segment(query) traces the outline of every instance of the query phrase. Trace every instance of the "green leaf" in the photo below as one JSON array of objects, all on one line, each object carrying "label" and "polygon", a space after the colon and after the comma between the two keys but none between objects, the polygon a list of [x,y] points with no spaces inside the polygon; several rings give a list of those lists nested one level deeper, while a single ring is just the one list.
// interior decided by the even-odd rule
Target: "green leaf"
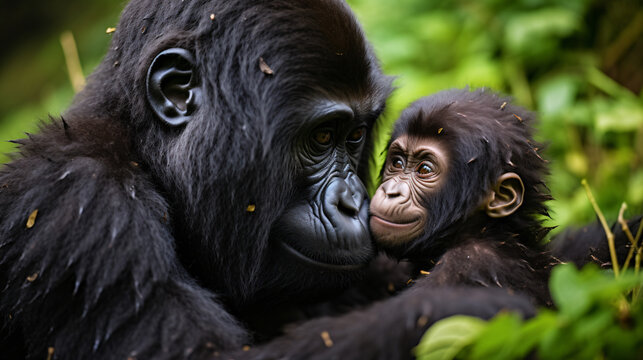
[{"label": "green leaf", "polygon": [[580,28],[580,15],[561,7],[552,7],[517,14],[508,19],[505,32],[507,48],[513,53],[529,57],[537,57],[537,61],[543,56],[551,56],[550,50],[555,50],[557,46],[556,41],[571,34],[575,31]]},{"label": "green leaf", "polygon": [[514,352],[515,357],[520,358],[525,358],[547,334],[553,331],[558,325],[558,317],[556,313],[550,310],[543,309],[537,316],[527,321],[520,330],[519,339],[516,344]]},{"label": "green leaf", "polygon": [[609,305],[623,296],[621,295],[643,281],[643,273],[636,275],[631,272],[621,274],[617,279],[598,269],[594,263],[584,267],[582,271],[577,270],[573,264],[563,264],[555,267],[552,272],[550,283],[552,298],[560,310],[561,314],[567,316],[569,320],[575,319],[588,312],[592,306],[603,304]]},{"label": "green leaf", "polygon": [[512,353],[517,343],[518,337],[522,324],[522,319],[516,313],[502,313],[490,321],[485,329],[480,333],[479,338],[471,352],[471,358],[476,359],[503,359],[512,358]]},{"label": "green leaf", "polygon": [[610,323],[612,319],[612,314],[609,308],[604,308],[599,311],[591,313],[591,316],[587,316],[583,318],[576,323],[576,336],[587,339],[595,339]]},{"label": "green leaf", "polygon": [[599,133],[610,131],[626,132],[635,131],[643,125],[643,104],[636,100],[626,99],[618,99],[620,100],[608,102],[596,102],[596,128]]},{"label": "green leaf", "polygon": [[559,308],[561,313],[565,314],[571,318],[575,318],[586,312],[591,305],[591,301],[587,289],[583,287],[580,279],[579,272],[573,264],[562,264],[554,268],[550,280],[550,285],[552,298]]},{"label": "green leaf", "polygon": [[419,360],[448,360],[453,359],[463,348],[471,343],[485,327],[487,323],[483,320],[477,318],[465,316],[453,316],[437,322],[427,331],[421,340],[419,345],[414,349],[414,353]]},{"label": "green leaf", "polygon": [[627,199],[628,203],[639,203],[643,202],[643,170],[640,170],[631,175],[629,182],[627,195]]},{"label": "green leaf", "polygon": [[538,109],[542,116],[557,114],[569,108],[573,105],[578,89],[578,85],[576,80],[574,77],[567,75],[560,75],[548,79],[541,83],[537,90]]}]

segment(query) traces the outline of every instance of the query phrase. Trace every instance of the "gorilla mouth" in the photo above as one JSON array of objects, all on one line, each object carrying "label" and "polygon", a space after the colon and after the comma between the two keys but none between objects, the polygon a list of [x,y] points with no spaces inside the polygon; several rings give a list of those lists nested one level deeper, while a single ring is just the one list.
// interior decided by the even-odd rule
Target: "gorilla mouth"
[{"label": "gorilla mouth", "polygon": [[300,260],[308,264],[330,270],[335,271],[351,271],[358,270],[365,267],[368,262],[366,262],[355,264],[335,264],[326,262],[322,262],[311,258],[303,254],[286,243],[282,241],[280,243],[283,249]]},{"label": "gorilla mouth", "polygon": [[395,221],[389,220],[377,215],[373,214],[371,216],[371,220],[375,220],[377,222],[381,225],[392,228],[399,229],[403,229],[407,228],[412,227],[421,219],[416,218],[409,220],[403,220]]},{"label": "gorilla mouth", "polygon": [[417,237],[422,232],[422,218],[418,217],[411,220],[402,219],[390,220],[371,213],[370,224],[371,231],[377,245],[387,247],[391,245],[397,245],[406,243]]},{"label": "gorilla mouth", "polygon": [[270,236],[278,247],[290,258],[313,268],[335,271],[354,271],[365,267],[374,258],[376,250],[368,228],[368,200],[364,197],[356,213],[346,213],[334,202],[318,205],[303,201],[289,208],[273,225]]}]

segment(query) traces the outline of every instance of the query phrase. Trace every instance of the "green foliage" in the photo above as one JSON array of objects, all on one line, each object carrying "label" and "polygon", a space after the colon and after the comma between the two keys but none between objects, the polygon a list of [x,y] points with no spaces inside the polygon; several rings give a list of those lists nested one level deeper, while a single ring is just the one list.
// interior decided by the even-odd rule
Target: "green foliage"
[{"label": "green foliage", "polygon": [[421,358],[426,357],[435,360],[443,360],[452,359],[468,345],[472,343],[479,335],[486,325],[484,321],[477,318],[466,316],[453,316],[447,320],[438,322],[429,329],[425,335],[423,341],[415,348],[415,355]]},{"label": "green foliage", "polygon": [[[107,0],[98,0],[88,3],[76,0],[66,2],[56,1],[41,6],[56,11],[45,11],[46,16],[57,19],[46,25],[51,26],[59,20],[68,19],[61,28],[41,33],[39,37],[23,44],[11,53],[3,54],[0,71],[0,164],[9,160],[8,154],[14,150],[14,146],[5,140],[25,138],[25,132],[35,132],[40,121],[47,120],[49,115],[57,116],[69,105],[74,94],[69,79],[60,40],[61,33],[65,30],[71,30],[75,37],[84,74],[90,74],[100,61],[107,49],[111,36],[105,33],[106,28],[115,24],[123,4]],[[32,28],[34,23],[30,17],[24,20],[25,28]],[[21,43],[21,29],[15,29],[17,42]],[[63,3],[70,8],[65,11]],[[43,30],[48,26],[42,25]]]},{"label": "green foliage", "polygon": [[[535,317],[526,321],[512,313],[504,313],[487,322],[478,319],[460,316],[445,319],[435,324],[429,329],[416,349],[416,354],[420,360],[439,359],[521,359],[531,354],[543,359],[634,359],[643,354],[643,310],[640,299],[632,299],[631,304],[625,295],[643,284],[643,274],[627,272],[616,278],[609,272],[599,270],[595,265],[589,265],[579,272],[572,263],[555,266],[550,281],[550,287],[557,311],[543,310]],[[453,339],[449,344],[445,339]]]}]

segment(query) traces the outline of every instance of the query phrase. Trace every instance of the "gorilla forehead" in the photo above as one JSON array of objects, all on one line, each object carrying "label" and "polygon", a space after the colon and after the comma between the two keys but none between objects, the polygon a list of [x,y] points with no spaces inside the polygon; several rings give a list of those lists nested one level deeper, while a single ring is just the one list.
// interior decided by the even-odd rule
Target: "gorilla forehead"
[{"label": "gorilla forehead", "polygon": [[[274,71],[279,84],[278,93],[299,95],[308,93],[331,92],[337,95],[386,96],[388,89],[384,89],[384,95],[379,89],[389,84],[380,84],[373,80],[379,73],[376,61],[359,25],[344,2],[332,0],[312,1],[307,0],[269,1],[213,1],[207,4],[195,1],[184,1],[160,2],[152,0],[131,1],[123,13],[122,20],[114,36],[114,45],[108,55],[121,64],[113,71],[136,72],[141,73],[140,68],[146,68],[160,49],[175,46],[195,49],[198,64],[209,78],[226,83],[236,84],[250,92],[266,75],[257,70],[259,57],[263,57]],[[245,80],[239,85],[240,77]]]},{"label": "gorilla forehead", "polygon": [[[152,60],[161,50],[177,46],[193,50],[201,76],[207,80],[203,94],[211,100],[209,114],[202,119],[215,132],[223,126],[227,129],[243,129],[251,136],[242,140],[262,144],[263,149],[257,149],[259,153],[268,151],[272,145],[275,135],[292,137],[318,100],[333,100],[347,103],[360,112],[379,113],[391,89],[391,79],[382,76],[378,63],[357,22],[344,2],[332,0],[312,1],[307,0],[259,1],[166,2],[142,0],[131,2],[124,11],[111,48],[98,76],[136,79],[132,84],[113,84],[112,98],[121,99],[125,87],[135,105],[120,107],[133,110],[134,114],[125,114],[133,119],[135,127],[149,127],[144,103],[136,89],[144,82],[144,74]],[[274,72],[271,76],[263,73],[258,65],[262,57]],[[101,106],[106,110],[114,106]],[[97,100],[106,103],[110,100]]]},{"label": "gorilla forehead", "polygon": [[[151,118],[141,88],[145,82],[145,72],[154,57],[162,50],[173,47],[182,47],[193,51],[200,76],[205,79],[204,94],[209,101],[201,111],[200,121],[194,121],[169,145],[176,149],[216,153],[229,150],[231,144],[243,144],[243,154],[282,158],[290,141],[305,124],[319,103],[328,100],[342,102],[354,108],[359,115],[380,113],[391,90],[391,79],[383,76],[376,59],[351,11],[343,1],[331,0],[220,1],[173,1],[133,0],[124,10],[109,52],[100,67],[92,77],[105,80],[90,82],[87,91],[77,99],[75,106],[118,112],[110,115],[116,118],[129,118],[135,134],[141,134],[144,148],[158,149],[159,143],[167,142],[166,131]],[[261,57],[274,70],[273,76],[263,73],[258,65]],[[226,141],[221,141],[219,136],[206,137],[199,134],[226,134]],[[223,162],[240,163],[234,153]],[[133,79],[129,83],[112,79]],[[365,117],[372,123],[376,116]]]}]

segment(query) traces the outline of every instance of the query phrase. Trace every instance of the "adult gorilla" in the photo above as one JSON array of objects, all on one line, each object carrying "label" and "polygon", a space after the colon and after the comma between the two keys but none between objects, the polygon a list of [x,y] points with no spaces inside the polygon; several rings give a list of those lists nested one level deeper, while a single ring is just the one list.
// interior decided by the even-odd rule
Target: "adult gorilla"
[{"label": "adult gorilla", "polygon": [[[42,126],[41,132],[21,142],[20,154],[0,172],[0,340],[3,356],[42,358],[53,354],[53,358],[178,358],[239,349],[250,342],[251,320],[264,309],[286,308],[352,284],[375,254],[367,229],[367,198],[361,181],[367,173],[370,133],[390,91],[390,80],[383,76],[368,44],[347,6],[338,0],[210,1],[178,1],[133,0],[124,11],[107,56],[64,116]],[[333,352],[348,359],[356,352],[363,357],[406,357],[426,327],[435,319],[458,312],[490,317],[502,306],[530,311],[525,301],[500,292],[476,290],[445,289],[410,293],[361,312],[307,324],[295,336],[276,339],[247,356],[272,357],[286,349],[296,356],[330,344],[319,331],[339,329],[348,335],[334,338]],[[387,321],[375,322],[378,313],[387,313]]]}]

